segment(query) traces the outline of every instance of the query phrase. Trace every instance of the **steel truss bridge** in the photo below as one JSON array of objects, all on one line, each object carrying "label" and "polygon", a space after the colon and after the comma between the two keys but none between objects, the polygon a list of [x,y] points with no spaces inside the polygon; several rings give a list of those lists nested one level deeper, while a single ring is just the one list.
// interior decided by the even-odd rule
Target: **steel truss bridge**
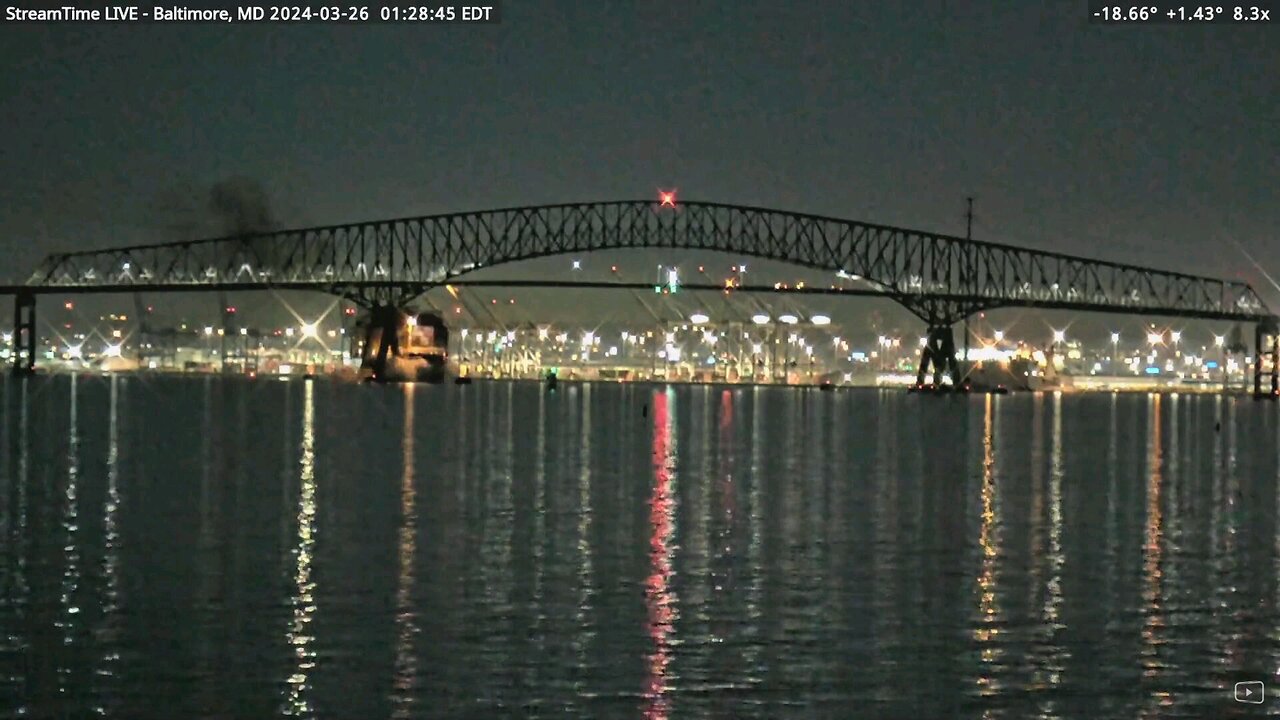
[{"label": "steel truss bridge", "polygon": [[[35,299],[39,294],[264,290],[315,290],[342,296],[364,307],[402,306],[434,287],[457,281],[479,269],[554,255],[621,249],[663,249],[713,251],[783,262],[854,277],[868,289],[844,292],[892,298],[922,319],[930,329],[921,364],[921,379],[932,362],[937,379],[948,366],[957,378],[951,326],[976,312],[1007,307],[1045,308],[1249,322],[1255,324],[1255,390],[1261,391],[1262,355],[1271,358],[1273,391],[1276,385],[1275,358],[1280,355],[1274,316],[1249,284],[851,220],[710,202],[683,202],[674,208],[643,200],[533,206],[375,221],[200,240],[48,255],[24,285],[0,289],[15,296],[15,371],[34,367]],[[736,291],[769,291],[773,289],[745,287]]]}]

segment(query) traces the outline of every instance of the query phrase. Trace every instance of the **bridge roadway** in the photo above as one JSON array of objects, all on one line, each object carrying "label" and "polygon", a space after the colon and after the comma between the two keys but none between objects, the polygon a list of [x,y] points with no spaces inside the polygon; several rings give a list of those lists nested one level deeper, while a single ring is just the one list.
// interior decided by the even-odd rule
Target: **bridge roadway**
[{"label": "bridge roadway", "polygon": [[[652,288],[648,283],[479,280],[461,277],[479,269],[536,258],[606,250],[649,249],[712,251],[789,263],[857,278],[866,288],[780,290],[770,287],[740,287],[733,291],[887,296],[921,318],[929,329],[922,353],[920,379],[932,364],[935,383],[947,372],[959,378],[952,325],[976,312],[1004,307],[1044,308],[1248,322],[1255,325],[1255,391],[1260,394],[1264,360],[1268,358],[1273,389],[1277,385],[1276,358],[1280,356],[1276,319],[1249,284],[851,220],[722,203],[684,202],[672,207],[648,199],[522,207],[375,221],[198,240],[48,255],[24,285],[0,287],[0,293],[15,295],[15,372],[29,372],[35,367],[35,298],[41,294],[293,290],[317,290],[347,298],[373,312],[406,307],[414,298],[439,285]],[[683,285],[687,290],[725,290],[718,286]]]}]

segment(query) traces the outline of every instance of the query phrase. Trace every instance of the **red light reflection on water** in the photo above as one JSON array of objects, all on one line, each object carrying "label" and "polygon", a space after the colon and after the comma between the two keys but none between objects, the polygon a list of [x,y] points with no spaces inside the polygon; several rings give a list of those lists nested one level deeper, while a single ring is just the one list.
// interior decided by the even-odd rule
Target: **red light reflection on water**
[{"label": "red light reflection on water", "polygon": [[672,470],[675,458],[672,425],[671,398],[665,391],[654,395],[653,460],[655,480],[650,502],[650,546],[651,572],[646,582],[647,629],[654,646],[647,658],[645,717],[651,720],[666,720],[669,711],[667,667],[670,660],[671,636],[676,615],[674,594],[669,587],[671,576],[674,499],[671,493]]}]

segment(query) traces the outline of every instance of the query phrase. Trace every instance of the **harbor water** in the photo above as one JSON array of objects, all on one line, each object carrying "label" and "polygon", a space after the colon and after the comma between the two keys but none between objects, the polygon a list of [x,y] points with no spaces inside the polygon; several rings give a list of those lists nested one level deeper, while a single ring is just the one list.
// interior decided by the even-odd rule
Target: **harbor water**
[{"label": "harbor water", "polygon": [[1234,683],[1256,679],[1280,691],[1280,408],[1245,398],[1109,393],[922,396],[897,391],[560,383],[554,392],[533,382],[371,386],[324,381],[84,375],[0,381],[0,718],[392,718],[1050,718],[1249,717],[1280,712],[1280,699],[1253,706],[1233,701]]}]

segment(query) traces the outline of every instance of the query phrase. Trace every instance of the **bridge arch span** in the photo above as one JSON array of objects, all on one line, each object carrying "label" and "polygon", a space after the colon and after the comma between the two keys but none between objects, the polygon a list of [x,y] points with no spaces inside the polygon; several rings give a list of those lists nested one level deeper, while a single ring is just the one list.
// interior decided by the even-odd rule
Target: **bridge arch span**
[{"label": "bridge arch span", "polygon": [[617,249],[705,250],[789,263],[832,273],[841,271],[869,282],[935,327],[947,326],[977,310],[1008,306],[1036,306],[1227,319],[1256,319],[1270,314],[1248,284],[1157,270],[877,224],[763,208],[707,202],[683,202],[673,209],[645,199],[520,207],[288,230],[247,236],[50,255],[29,279],[28,286],[130,290],[275,287],[310,288],[347,295],[368,287],[390,288],[407,298],[481,268],[549,256]]}]

